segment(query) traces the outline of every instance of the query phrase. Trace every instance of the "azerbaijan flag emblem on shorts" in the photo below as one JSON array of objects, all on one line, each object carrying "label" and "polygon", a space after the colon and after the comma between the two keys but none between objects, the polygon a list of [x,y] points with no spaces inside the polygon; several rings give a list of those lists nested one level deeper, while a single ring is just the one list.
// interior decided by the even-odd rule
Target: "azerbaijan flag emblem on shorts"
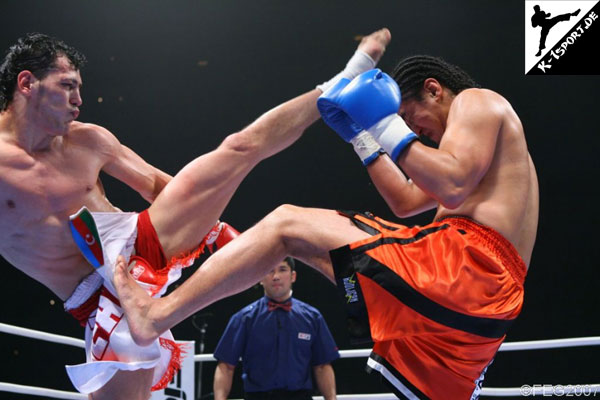
[{"label": "azerbaijan flag emblem on shorts", "polygon": [[104,265],[103,250],[96,225],[92,215],[86,207],[82,207],[77,213],[69,217],[69,223],[72,235],[75,242],[85,258],[90,264],[96,268],[98,268]]}]

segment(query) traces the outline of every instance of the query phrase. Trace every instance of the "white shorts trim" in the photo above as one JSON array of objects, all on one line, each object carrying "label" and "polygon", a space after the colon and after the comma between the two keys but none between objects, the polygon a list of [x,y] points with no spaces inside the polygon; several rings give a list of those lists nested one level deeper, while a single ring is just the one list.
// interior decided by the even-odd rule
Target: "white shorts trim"
[{"label": "white shorts trim", "polygon": [[374,370],[378,372],[393,385],[396,389],[410,400],[421,400],[415,394],[393,375],[384,365],[378,362],[372,358],[368,358],[367,365]]}]

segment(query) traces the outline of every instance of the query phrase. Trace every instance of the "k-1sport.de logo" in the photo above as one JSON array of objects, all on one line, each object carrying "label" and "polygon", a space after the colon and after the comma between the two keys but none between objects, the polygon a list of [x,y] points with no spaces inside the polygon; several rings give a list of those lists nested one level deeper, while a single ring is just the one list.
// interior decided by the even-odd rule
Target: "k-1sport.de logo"
[{"label": "k-1sport.de logo", "polygon": [[600,0],[581,0],[577,1],[565,0],[526,0],[525,5],[525,74],[530,75],[563,75],[600,74],[600,65],[594,61],[600,41]]}]

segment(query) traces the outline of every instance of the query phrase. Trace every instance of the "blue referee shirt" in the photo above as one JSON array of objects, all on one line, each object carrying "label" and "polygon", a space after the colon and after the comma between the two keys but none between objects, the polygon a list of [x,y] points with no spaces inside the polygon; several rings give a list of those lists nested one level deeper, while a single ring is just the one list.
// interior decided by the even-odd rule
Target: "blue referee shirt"
[{"label": "blue referee shirt", "polygon": [[312,366],[329,363],[339,357],[338,349],[322,316],[317,309],[292,297],[292,307],[289,312],[279,309],[269,312],[267,305],[269,300],[266,296],[242,309],[232,316],[214,352],[214,356],[218,360],[234,365],[242,358],[244,388],[246,392],[263,392],[277,389],[294,391],[299,390],[312,390]]}]

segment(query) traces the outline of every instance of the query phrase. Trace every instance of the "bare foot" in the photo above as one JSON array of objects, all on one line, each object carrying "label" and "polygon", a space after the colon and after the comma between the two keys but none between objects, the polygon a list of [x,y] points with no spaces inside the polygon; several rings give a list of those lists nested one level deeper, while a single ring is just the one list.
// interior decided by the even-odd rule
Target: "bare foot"
[{"label": "bare foot", "polygon": [[363,37],[358,47],[358,49],[366,53],[377,62],[378,62],[384,53],[387,46],[391,40],[391,33],[387,28],[383,28],[379,30],[370,34],[370,35]]},{"label": "bare foot", "polygon": [[137,283],[132,277],[128,271],[125,259],[120,255],[115,266],[114,277],[114,285],[118,295],[121,306],[124,310],[133,340],[140,346],[145,346],[150,344],[157,339],[161,332],[157,332],[153,325],[152,311],[156,308],[157,299],[152,299]]}]

